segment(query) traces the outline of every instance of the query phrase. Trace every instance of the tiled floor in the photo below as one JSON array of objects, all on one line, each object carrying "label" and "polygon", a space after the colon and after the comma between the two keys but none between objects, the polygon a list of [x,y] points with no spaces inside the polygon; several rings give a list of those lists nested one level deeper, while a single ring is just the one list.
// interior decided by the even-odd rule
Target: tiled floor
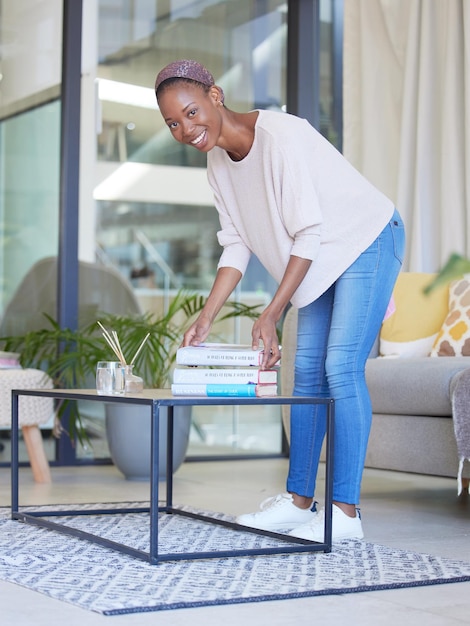
[{"label": "tiled floor", "polygon": [[[111,617],[104,617],[46,597],[18,586],[0,582],[0,620],[2,624],[45,626],[91,626],[107,624],[180,626],[184,625],[229,626],[233,624],[281,626],[304,623],[336,625],[349,623],[364,626],[412,625],[435,626],[470,624],[470,582],[436,586],[301,599]],[[454,480],[371,470],[366,470],[363,485],[362,516],[367,540],[392,546],[470,561],[470,495],[456,497],[456,484]],[[175,502],[232,513],[254,510],[263,498],[283,490],[287,460],[259,460],[220,462],[185,463],[175,475]],[[148,500],[148,483],[125,481],[113,466],[54,469],[52,485],[35,485],[27,468],[21,470],[22,504],[80,502],[121,501],[128,499]],[[0,468],[0,506],[8,505],[10,501],[10,475],[8,469]]]}]

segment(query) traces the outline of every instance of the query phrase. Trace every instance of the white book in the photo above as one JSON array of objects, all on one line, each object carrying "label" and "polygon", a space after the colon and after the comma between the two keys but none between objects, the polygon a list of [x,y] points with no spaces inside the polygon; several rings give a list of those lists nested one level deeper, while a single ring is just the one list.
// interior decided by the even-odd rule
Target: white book
[{"label": "white book", "polygon": [[253,350],[251,345],[237,344],[211,343],[204,343],[197,346],[192,346],[182,347],[177,350],[176,361],[176,365],[190,365],[245,366],[260,366],[265,351],[261,348]]},{"label": "white book", "polygon": [[178,384],[172,383],[171,388],[172,394],[176,396],[223,397],[262,397],[277,396],[277,385],[271,384],[260,385],[252,384],[213,384],[209,385],[205,384]]},{"label": "white book", "polygon": [[210,384],[218,384],[222,383],[237,384],[244,384],[248,383],[261,384],[277,384],[278,380],[278,369],[270,369],[264,370],[254,366],[229,368],[227,367],[214,367],[210,368],[201,366],[185,367],[176,367],[173,372],[173,383]]}]

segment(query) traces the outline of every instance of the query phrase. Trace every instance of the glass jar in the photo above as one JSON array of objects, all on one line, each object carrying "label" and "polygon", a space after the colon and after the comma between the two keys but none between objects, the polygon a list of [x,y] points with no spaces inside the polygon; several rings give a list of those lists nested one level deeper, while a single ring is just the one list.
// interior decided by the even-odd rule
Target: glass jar
[{"label": "glass jar", "polygon": [[142,393],[144,386],[143,379],[138,376],[133,374],[133,365],[125,365],[125,393],[129,394],[133,394]]}]

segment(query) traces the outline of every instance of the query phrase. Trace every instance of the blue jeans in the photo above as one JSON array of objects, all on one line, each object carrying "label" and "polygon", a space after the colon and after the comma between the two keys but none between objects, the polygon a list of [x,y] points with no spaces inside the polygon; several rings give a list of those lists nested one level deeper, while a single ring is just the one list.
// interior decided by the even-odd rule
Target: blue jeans
[{"label": "blue jeans", "polygon": [[[359,504],[361,482],[372,418],[372,410],[365,378],[365,364],[381,326],[403,258],[405,243],[404,226],[396,210],[391,220],[379,236],[321,297],[298,311],[298,340],[295,364],[294,395],[304,396],[329,397],[335,399],[335,423],[333,497],[335,501],[351,504]],[[293,405],[291,409],[291,427],[290,458],[287,491],[313,498],[319,460],[326,427],[326,408],[320,405]]]}]

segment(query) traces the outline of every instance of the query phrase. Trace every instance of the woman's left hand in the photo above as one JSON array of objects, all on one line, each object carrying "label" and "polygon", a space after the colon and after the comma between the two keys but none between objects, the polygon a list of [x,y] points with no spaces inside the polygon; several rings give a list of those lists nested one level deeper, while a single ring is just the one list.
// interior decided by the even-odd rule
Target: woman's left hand
[{"label": "woman's left hand", "polygon": [[268,315],[265,310],[260,316],[258,320],[254,323],[252,331],[252,346],[254,350],[260,347],[260,341],[262,341],[264,346],[264,352],[261,365],[262,369],[268,369],[273,367],[279,360],[281,356],[276,328],[276,323],[274,319]]},{"label": "woman's left hand", "polygon": [[293,294],[304,278],[312,262],[311,260],[291,255],[282,280],[271,302],[263,312],[253,326],[252,335],[252,345],[254,349],[258,348],[262,339],[264,346],[264,354],[261,366],[264,370],[272,367],[280,360],[280,352],[276,328],[276,324],[281,317]]}]

